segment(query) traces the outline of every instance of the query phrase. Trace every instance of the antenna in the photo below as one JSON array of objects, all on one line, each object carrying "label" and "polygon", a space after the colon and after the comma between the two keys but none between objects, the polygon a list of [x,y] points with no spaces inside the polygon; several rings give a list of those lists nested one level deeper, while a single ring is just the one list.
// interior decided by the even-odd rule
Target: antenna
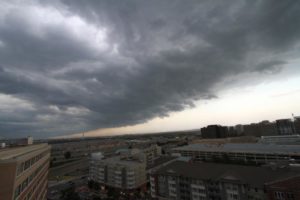
[{"label": "antenna", "polygon": [[292,133],[295,134],[296,133],[295,120],[294,114],[292,112]]}]

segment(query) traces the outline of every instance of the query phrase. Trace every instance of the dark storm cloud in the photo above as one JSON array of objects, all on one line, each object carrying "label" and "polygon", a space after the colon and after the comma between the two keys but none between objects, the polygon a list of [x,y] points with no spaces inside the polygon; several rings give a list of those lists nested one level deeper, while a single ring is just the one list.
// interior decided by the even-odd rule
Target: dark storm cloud
[{"label": "dark storm cloud", "polygon": [[42,137],[71,133],[100,128],[124,126],[142,123],[155,117],[163,117],[174,111],[180,111],[193,106],[194,100],[216,98],[219,91],[224,88],[228,77],[255,76],[256,73],[279,73],[299,47],[300,23],[300,4],[296,1],[134,1],[85,1],[57,0],[47,2],[43,1],[0,3],[0,71],[0,102],[8,102],[15,99],[17,105],[0,106],[0,133],[7,136],[17,136],[31,134]]},{"label": "dark storm cloud", "polygon": [[270,73],[272,74],[277,73],[281,71],[283,66],[285,65],[283,64],[287,64],[286,62],[278,60],[271,60],[273,61],[263,62],[258,65],[257,66],[253,71],[256,71],[266,73]]}]

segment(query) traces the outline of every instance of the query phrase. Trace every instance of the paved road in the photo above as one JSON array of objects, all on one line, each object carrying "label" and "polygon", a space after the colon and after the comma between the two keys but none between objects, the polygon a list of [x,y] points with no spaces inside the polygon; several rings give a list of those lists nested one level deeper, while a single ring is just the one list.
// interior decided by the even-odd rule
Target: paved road
[{"label": "paved road", "polygon": [[78,177],[71,180],[65,181],[61,181],[58,183],[52,184],[54,183],[49,183],[47,198],[50,200],[59,200],[61,195],[62,191],[73,186],[75,188],[80,186],[87,185],[87,178],[85,177]]},{"label": "paved road", "polygon": [[85,158],[83,159],[65,164],[64,165],[53,168],[50,168],[49,177],[52,178],[58,176],[68,176],[73,175],[80,176],[86,174],[89,164],[88,158]]}]

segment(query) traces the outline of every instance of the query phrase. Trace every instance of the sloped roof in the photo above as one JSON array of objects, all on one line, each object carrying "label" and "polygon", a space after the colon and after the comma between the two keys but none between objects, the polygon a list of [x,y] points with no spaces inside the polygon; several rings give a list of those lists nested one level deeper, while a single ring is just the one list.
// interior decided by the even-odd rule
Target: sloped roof
[{"label": "sloped roof", "polygon": [[278,179],[300,175],[300,168],[294,169],[290,168],[278,169],[272,169],[269,167],[262,167],[239,165],[228,164],[212,163],[195,163],[180,161],[175,161],[155,171],[153,174],[170,175],[170,176],[185,177],[192,178],[204,180],[220,180],[222,179],[238,181],[245,184],[249,184],[256,187],[263,187],[264,183],[274,181]]}]

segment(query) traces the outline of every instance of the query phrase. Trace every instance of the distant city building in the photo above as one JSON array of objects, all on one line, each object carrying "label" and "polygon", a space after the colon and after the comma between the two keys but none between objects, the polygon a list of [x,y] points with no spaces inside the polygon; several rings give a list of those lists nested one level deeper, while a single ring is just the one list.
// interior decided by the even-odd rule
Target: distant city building
[{"label": "distant city building", "polygon": [[92,154],[90,164],[90,179],[95,181],[101,184],[115,188],[129,190],[135,189],[143,186],[146,182],[146,157],[144,153],[138,152],[134,150],[126,153],[122,153],[121,155],[112,157],[111,158],[101,159],[103,157],[96,156]]},{"label": "distant city building", "polygon": [[226,128],[228,129],[227,133],[227,137],[233,137],[237,136],[237,132],[234,126],[230,126]]},{"label": "distant city building", "polygon": [[29,136],[28,138],[27,136],[27,145],[32,145],[33,143],[33,137]]},{"label": "distant city building", "polygon": [[0,149],[0,199],[7,200],[24,200],[22,199],[31,200],[35,199],[42,200],[46,200],[47,189],[48,185],[48,173],[50,153],[50,146],[47,144],[36,144],[38,145],[33,145],[21,147],[8,148]]},{"label": "distant city building", "polygon": [[[150,177],[151,193],[152,197],[160,200],[169,199],[202,200],[210,199],[229,200],[239,200],[250,199],[261,200],[266,199],[265,184],[275,181],[283,177],[293,177],[298,176],[300,172],[298,168],[294,169],[288,168],[290,169],[273,169],[265,167],[260,167],[213,163],[197,163],[181,161],[175,161],[151,173]],[[283,198],[286,199],[298,199],[294,191],[294,198]],[[299,187],[299,180],[293,183],[298,185],[293,188]],[[275,184],[273,183],[269,185],[270,189]]]},{"label": "distant city building", "polygon": [[283,161],[291,161],[295,162],[300,163],[300,150],[299,145],[277,145],[257,143],[228,143],[226,144],[216,144],[218,145],[210,144],[193,144],[185,146],[174,148],[173,151],[175,153],[180,153],[181,156],[190,157],[199,160],[207,160],[212,161],[217,160],[246,162],[260,164],[267,163]]},{"label": "distant city building", "polygon": [[238,136],[245,134],[244,133],[244,126],[240,124],[239,124],[235,126],[235,130],[236,130]]},{"label": "distant city building", "polygon": [[5,146],[3,148],[6,146],[11,147],[19,146],[32,145],[33,143],[33,137],[29,136],[25,138],[8,139],[2,139],[0,140],[1,146]]},{"label": "distant city building", "polygon": [[294,120],[295,133],[300,135],[300,115],[299,117],[295,117]]},{"label": "distant city building", "polygon": [[290,135],[295,134],[295,131],[294,124],[291,119],[279,119],[281,120],[276,120],[276,124],[278,133],[280,135]]},{"label": "distant city building", "polygon": [[254,123],[246,125],[244,125],[244,135],[249,136],[253,136],[257,137],[264,136],[269,136],[278,135],[277,128],[275,123],[272,123],[268,121],[263,121],[259,123]]},{"label": "distant city building", "polygon": [[162,150],[160,146],[156,145],[152,145],[142,150],[143,152],[146,156],[146,165],[149,166],[153,165],[154,164],[154,160],[160,156],[161,156],[162,152]]},{"label": "distant city building", "polygon": [[228,130],[227,127],[222,126],[218,125],[209,125],[209,126],[202,128],[201,129],[201,134],[203,138],[223,138],[227,137]]}]

